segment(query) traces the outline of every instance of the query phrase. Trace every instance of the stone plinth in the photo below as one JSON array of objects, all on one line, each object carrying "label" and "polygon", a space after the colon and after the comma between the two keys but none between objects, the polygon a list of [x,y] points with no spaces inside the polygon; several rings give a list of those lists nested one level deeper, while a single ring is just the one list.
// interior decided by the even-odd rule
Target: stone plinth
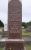
[{"label": "stone plinth", "polygon": [[10,49],[13,50],[24,50],[24,40],[22,39],[9,39],[7,40],[6,41],[6,46],[7,48],[5,49],[10,50]]}]

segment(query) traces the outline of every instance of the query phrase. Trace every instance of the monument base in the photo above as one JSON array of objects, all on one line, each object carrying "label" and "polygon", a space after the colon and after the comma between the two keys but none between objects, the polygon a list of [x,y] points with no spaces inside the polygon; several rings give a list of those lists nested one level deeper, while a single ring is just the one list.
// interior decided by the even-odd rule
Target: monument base
[{"label": "monument base", "polygon": [[24,40],[22,39],[7,39],[6,42],[6,50],[24,50]]}]

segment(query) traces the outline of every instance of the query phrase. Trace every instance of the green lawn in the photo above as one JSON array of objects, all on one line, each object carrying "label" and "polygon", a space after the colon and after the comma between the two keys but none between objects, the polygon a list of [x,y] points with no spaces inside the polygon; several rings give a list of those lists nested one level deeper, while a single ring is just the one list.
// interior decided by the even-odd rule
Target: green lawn
[{"label": "green lawn", "polygon": [[26,50],[31,50],[31,44],[27,44],[26,46]]},{"label": "green lawn", "polygon": [[30,35],[31,37],[31,32],[27,32],[24,28],[22,31],[22,35]]},{"label": "green lawn", "polygon": [[31,32],[22,32],[22,35],[30,35],[31,37]]},{"label": "green lawn", "polygon": [[[22,31],[22,35],[27,36],[31,36],[31,32],[24,31],[26,30],[24,28]],[[31,50],[31,44],[26,44],[26,50]]]},{"label": "green lawn", "polygon": [[2,50],[2,48],[0,48],[0,50]]}]

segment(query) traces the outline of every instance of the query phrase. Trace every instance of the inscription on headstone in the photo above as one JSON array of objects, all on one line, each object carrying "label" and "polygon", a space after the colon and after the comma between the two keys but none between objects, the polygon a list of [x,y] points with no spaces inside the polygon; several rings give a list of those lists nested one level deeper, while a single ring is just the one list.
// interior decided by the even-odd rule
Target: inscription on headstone
[{"label": "inscription on headstone", "polygon": [[22,20],[21,22],[22,16],[22,4],[18,1],[20,0],[11,0],[8,5],[8,26],[9,34],[9,38],[21,38],[21,34],[20,36],[21,32],[21,24]]}]

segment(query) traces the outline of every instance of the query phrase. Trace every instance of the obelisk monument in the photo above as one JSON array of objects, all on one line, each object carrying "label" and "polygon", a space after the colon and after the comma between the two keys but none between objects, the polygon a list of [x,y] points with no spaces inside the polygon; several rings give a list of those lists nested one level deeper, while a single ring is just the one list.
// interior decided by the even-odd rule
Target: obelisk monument
[{"label": "obelisk monument", "polygon": [[21,2],[18,0],[9,0],[8,7],[8,42],[6,42],[6,44],[7,50],[24,50],[24,47],[22,37],[22,27],[21,29],[22,25],[22,2]]}]

